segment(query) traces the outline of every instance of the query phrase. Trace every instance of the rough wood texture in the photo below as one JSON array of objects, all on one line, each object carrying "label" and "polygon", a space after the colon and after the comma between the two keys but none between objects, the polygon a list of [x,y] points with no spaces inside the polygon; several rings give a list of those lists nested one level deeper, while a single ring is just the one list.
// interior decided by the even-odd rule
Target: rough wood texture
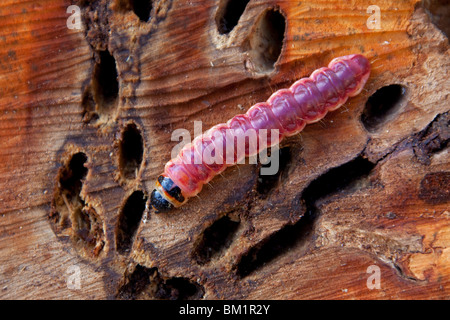
[{"label": "rough wood texture", "polygon": [[[242,14],[227,16],[226,0],[153,0],[150,9],[127,0],[80,1],[83,30],[67,29],[69,0],[7,1],[0,3],[0,238],[0,297],[18,299],[110,299],[195,299],[252,298],[275,299],[379,299],[412,298],[438,299],[450,297],[450,165],[447,145],[449,138],[449,48],[447,38],[433,24],[418,0],[376,1],[381,10],[381,29],[367,29],[369,1],[270,1],[250,0]],[[363,93],[319,123],[308,126],[301,135],[288,139],[281,147],[281,169],[275,177],[258,176],[259,166],[249,164],[231,168],[201,192],[199,197],[173,213],[157,215],[145,209],[145,199],[177,142],[171,140],[172,131],[182,127],[193,133],[193,121],[202,121],[204,130],[248,109],[253,103],[266,100],[271,93],[327,64],[333,57],[361,52],[371,59],[373,72]],[[381,289],[368,290],[369,266],[380,267]],[[79,290],[67,285],[77,267],[81,278]],[[365,107],[369,97],[382,88],[370,101],[372,109]],[[286,32],[279,34],[284,22]]]}]

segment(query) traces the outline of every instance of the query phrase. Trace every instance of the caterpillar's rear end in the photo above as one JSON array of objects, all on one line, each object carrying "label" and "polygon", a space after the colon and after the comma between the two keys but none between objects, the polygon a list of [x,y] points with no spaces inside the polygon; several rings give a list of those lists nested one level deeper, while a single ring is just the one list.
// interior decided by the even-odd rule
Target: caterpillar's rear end
[{"label": "caterpillar's rear end", "polygon": [[[307,124],[316,122],[323,118],[327,112],[335,110],[345,103],[349,97],[357,96],[363,88],[370,74],[370,63],[363,55],[355,54],[336,58],[326,67],[314,71],[309,78],[304,78],[297,81],[289,88],[277,91],[265,102],[259,103],[251,107],[246,113],[235,116],[226,123],[217,125],[194,139],[192,143],[186,145],[177,156],[166,164],[164,173],[157,179],[156,186],[151,195],[150,203],[156,212],[163,212],[182,205],[191,197],[197,195],[201,190],[203,186],[228,167],[240,161],[242,156],[248,157],[256,154],[266,148],[278,143],[285,137],[294,135],[300,132]],[[261,140],[262,130],[271,130],[272,134]],[[232,144],[234,155],[227,153],[226,144]],[[211,150],[222,151],[218,162],[217,155],[211,156]],[[243,145],[238,145],[237,141],[245,141]],[[245,137],[257,137],[252,140]],[[244,139],[235,139],[244,136]]]}]

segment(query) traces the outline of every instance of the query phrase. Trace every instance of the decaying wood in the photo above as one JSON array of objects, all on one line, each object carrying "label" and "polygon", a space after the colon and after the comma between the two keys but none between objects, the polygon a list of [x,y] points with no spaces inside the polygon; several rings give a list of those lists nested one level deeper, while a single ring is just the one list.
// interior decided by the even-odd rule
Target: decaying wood
[{"label": "decaying wood", "polygon": [[[233,298],[282,299],[437,299],[450,297],[449,134],[449,42],[417,0],[377,1],[380,12],[380,30],[367,27],[369,1],[268,1],[250,0],[244,9],[227,5],[226,0],[153,0],[149,6],[140,7],[127,0],[78,1],[83,24],[81,30],[67,28],[68,6],[75,3],[66,0],[20,1],[0,3],[0,135],[0,298],[20,299],[229,299]],[[280,171],[276,176],[259,176],[260,165],[247,164],[231,168],[182,208],[168,214],[155,215],[144,203],[177,142],[170,139],[175,129],[186,129],[193,135],[195,121],[202,121],[203,131],[248,109],[254,103],[266,100],[273,91],[287,86],[338,56],[362,52],[372,61],[372,73],[364,91],[344,106],[281,145]],[[380,288],[369,288],[367,284],[372,265],[380,268]],[[79,274],[79,288],[70,282]]]}]

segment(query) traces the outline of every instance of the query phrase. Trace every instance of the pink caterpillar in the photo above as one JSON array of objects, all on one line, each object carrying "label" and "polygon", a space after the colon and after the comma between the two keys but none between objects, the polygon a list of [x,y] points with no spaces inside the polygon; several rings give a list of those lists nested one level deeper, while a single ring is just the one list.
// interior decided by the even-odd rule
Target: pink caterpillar
[{"label": "pink caterpillar", "polygon": [[[244,156],[248,157],[258,153],[267,147],[277,144],[285,137],[294,135],[300,132],[307,124],[316,122],[323,118],[327,112],[335,110],[345,103],[349,97],[357,96],[363,88],[370,74],[370,63],[363,55],[355,54],[336,58],[326,67],[314,71],[309,78],[304,78],[297,81],[288,89],[282,89],[274,93],[266,102],[258,103],[250,108],[246,113],[237,115],[225,123],[217,125],[194,139],[192,143],[186,145],[177,156],[166,164],[164,173],[158,177],[155,188],[151,195],[150,203],[156,212],[163,212],[182,205],[190,198],[198,194],[203,186],[228,167],[237,163]],[[240,148],[236,144],[235,138],[243,137],[245,141]],[[269,129],[271,133],[267,139],[262,139],[261,133]],[[234,147],[231,155],[225,147],[230,144]],[[248,138],[253,131],[257,140]]]}]

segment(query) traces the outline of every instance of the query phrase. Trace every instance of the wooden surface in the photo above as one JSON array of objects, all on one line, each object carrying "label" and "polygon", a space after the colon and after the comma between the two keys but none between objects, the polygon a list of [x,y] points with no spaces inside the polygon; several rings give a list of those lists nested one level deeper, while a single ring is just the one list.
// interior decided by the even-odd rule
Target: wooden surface
[{"label": "wooden surface", "polygon": [[[367,27],[369,1],[250,1],[232,30],[223,29],[225,0],[155,0],[147,23],[145,12],[125,0],[80,1],[83,29],[71,30],[67,26],[69,0],[6,0],[0,4],[0,298],[5,299],[367,299],[448,299],[450,295],[450,163],[447,145],[449,138],[449,41],[435,25],[417,0],[377,1],[381,13],[380,30]],[[170,141],[174,129],[187,129],[192,135],[195,121],[202,121],[204,130],[248,109],[254,103],[266,100],[272,92],[308,75],[335,57],[352,53],[363,53],[371,60],[373,71],[364,91],[341,108],[282,144],[280,173],[274,177],[259,176],[259,165],[245,164],[227,170],[180,210],[158,215],[145,208],[145,200],[177,141]],[[381,97],[381,104],[388,106],[397,87],[401,97],[388,112],[368,113],[370,127],[361,120],[368,98],[383,87],[399,85]],[[380,267],[380,289],[367,288],[370,266]],[[282,14],[275,26],[286,25],[281,48],[276,46],[280,33],[271,27],[273,12]],[[79,289],[69,285],[73,275],[80,275]],[[76,153],[87,158],[71,162]]]}]

